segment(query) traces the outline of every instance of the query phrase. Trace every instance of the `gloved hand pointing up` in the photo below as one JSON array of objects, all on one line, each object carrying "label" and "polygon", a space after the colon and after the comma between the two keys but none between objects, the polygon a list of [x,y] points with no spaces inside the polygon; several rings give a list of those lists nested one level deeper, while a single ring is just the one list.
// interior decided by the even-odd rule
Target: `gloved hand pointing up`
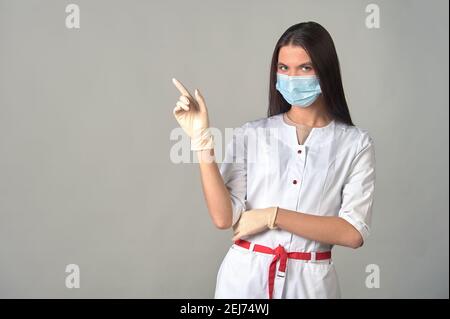
[{"label": "gloved hand pointing up", "polygon": [[187,89],[177,80],[173,77],[172,81],[177,88],[182,94],[179,98],[179,100],[173,110],[174,115],[179,124],[191,139],[191,150],[197,151],[201,150],[212,149],[214,148],[214,141],[209,128],[209,119],[205,101],[203,97],[197,89],[195,91],[195,100],[191,95]]}]

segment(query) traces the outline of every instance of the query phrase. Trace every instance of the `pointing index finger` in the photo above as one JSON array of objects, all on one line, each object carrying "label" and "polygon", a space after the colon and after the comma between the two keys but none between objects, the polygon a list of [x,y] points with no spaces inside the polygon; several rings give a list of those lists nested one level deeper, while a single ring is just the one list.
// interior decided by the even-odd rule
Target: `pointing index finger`
[{"label": "pointing index finger", "polygon": [[172,77],[172,81],[179,91],[184,95],[186,95],[192,98],[191,94],[189,92],[177,79],[173,78]]}]

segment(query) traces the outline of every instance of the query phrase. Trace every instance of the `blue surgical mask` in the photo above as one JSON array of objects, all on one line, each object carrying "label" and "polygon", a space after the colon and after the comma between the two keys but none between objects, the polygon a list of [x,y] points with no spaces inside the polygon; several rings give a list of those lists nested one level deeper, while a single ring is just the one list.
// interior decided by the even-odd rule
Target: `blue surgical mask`
[{"label": "blue surgical mask", "polygon": [[282,95],[287,102],[293,106],[306,107],[310,106],[317,98],[321,94],[321,90],[320,85],[318,79],[315,75],[311,76],[290,76],[283,74],[277,73],[277,79],[276,88]]}]

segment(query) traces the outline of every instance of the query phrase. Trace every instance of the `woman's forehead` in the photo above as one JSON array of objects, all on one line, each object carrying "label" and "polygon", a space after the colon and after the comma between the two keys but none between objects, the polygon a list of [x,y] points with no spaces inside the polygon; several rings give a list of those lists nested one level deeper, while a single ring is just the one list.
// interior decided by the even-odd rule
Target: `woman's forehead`
[{"label": "woman's forehead", "polygon": [[284,46],[280,48],[278,56],[278,63],[282,63],[287,65],[290,64],[301,64],[311,62],[308,54],[304,48],[300,46],[294,46],[290,45],[288,46]]}]

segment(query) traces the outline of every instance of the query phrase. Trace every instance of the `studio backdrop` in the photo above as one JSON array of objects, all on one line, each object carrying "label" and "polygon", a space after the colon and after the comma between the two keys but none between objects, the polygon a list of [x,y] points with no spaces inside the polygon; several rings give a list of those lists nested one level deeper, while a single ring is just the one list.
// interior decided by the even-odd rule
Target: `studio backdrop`
[{"label": "studio backdrop", "polygon": [[[267,116],[270,61],[276,41],[289,26],[303,21],[316,21],[325,27],[333,38],[339,58],[346,97],[354,125],[368,130],[375,143],[377,172],[371,234],[365,245],[357,249],[334,246],[333,255],[344,298],[449,298],[448,120],[449,116],[448,84],[448,1],[388,0],[310,1],[180,1],[120,1],[0,0],[0,298],[213,298],[219,266],[231,244],[232,231],[216,229],[210,218],[202,192],[199,168],[192,153],[182,160],[173,154],[178,126],[172,112],[179,95],[171,80],[177,77],[192,93],[196,87],[201,90],[208,106],[210,125],[222,131]],[[223,153],[224,144],[217,144],[217,154]]]}]

